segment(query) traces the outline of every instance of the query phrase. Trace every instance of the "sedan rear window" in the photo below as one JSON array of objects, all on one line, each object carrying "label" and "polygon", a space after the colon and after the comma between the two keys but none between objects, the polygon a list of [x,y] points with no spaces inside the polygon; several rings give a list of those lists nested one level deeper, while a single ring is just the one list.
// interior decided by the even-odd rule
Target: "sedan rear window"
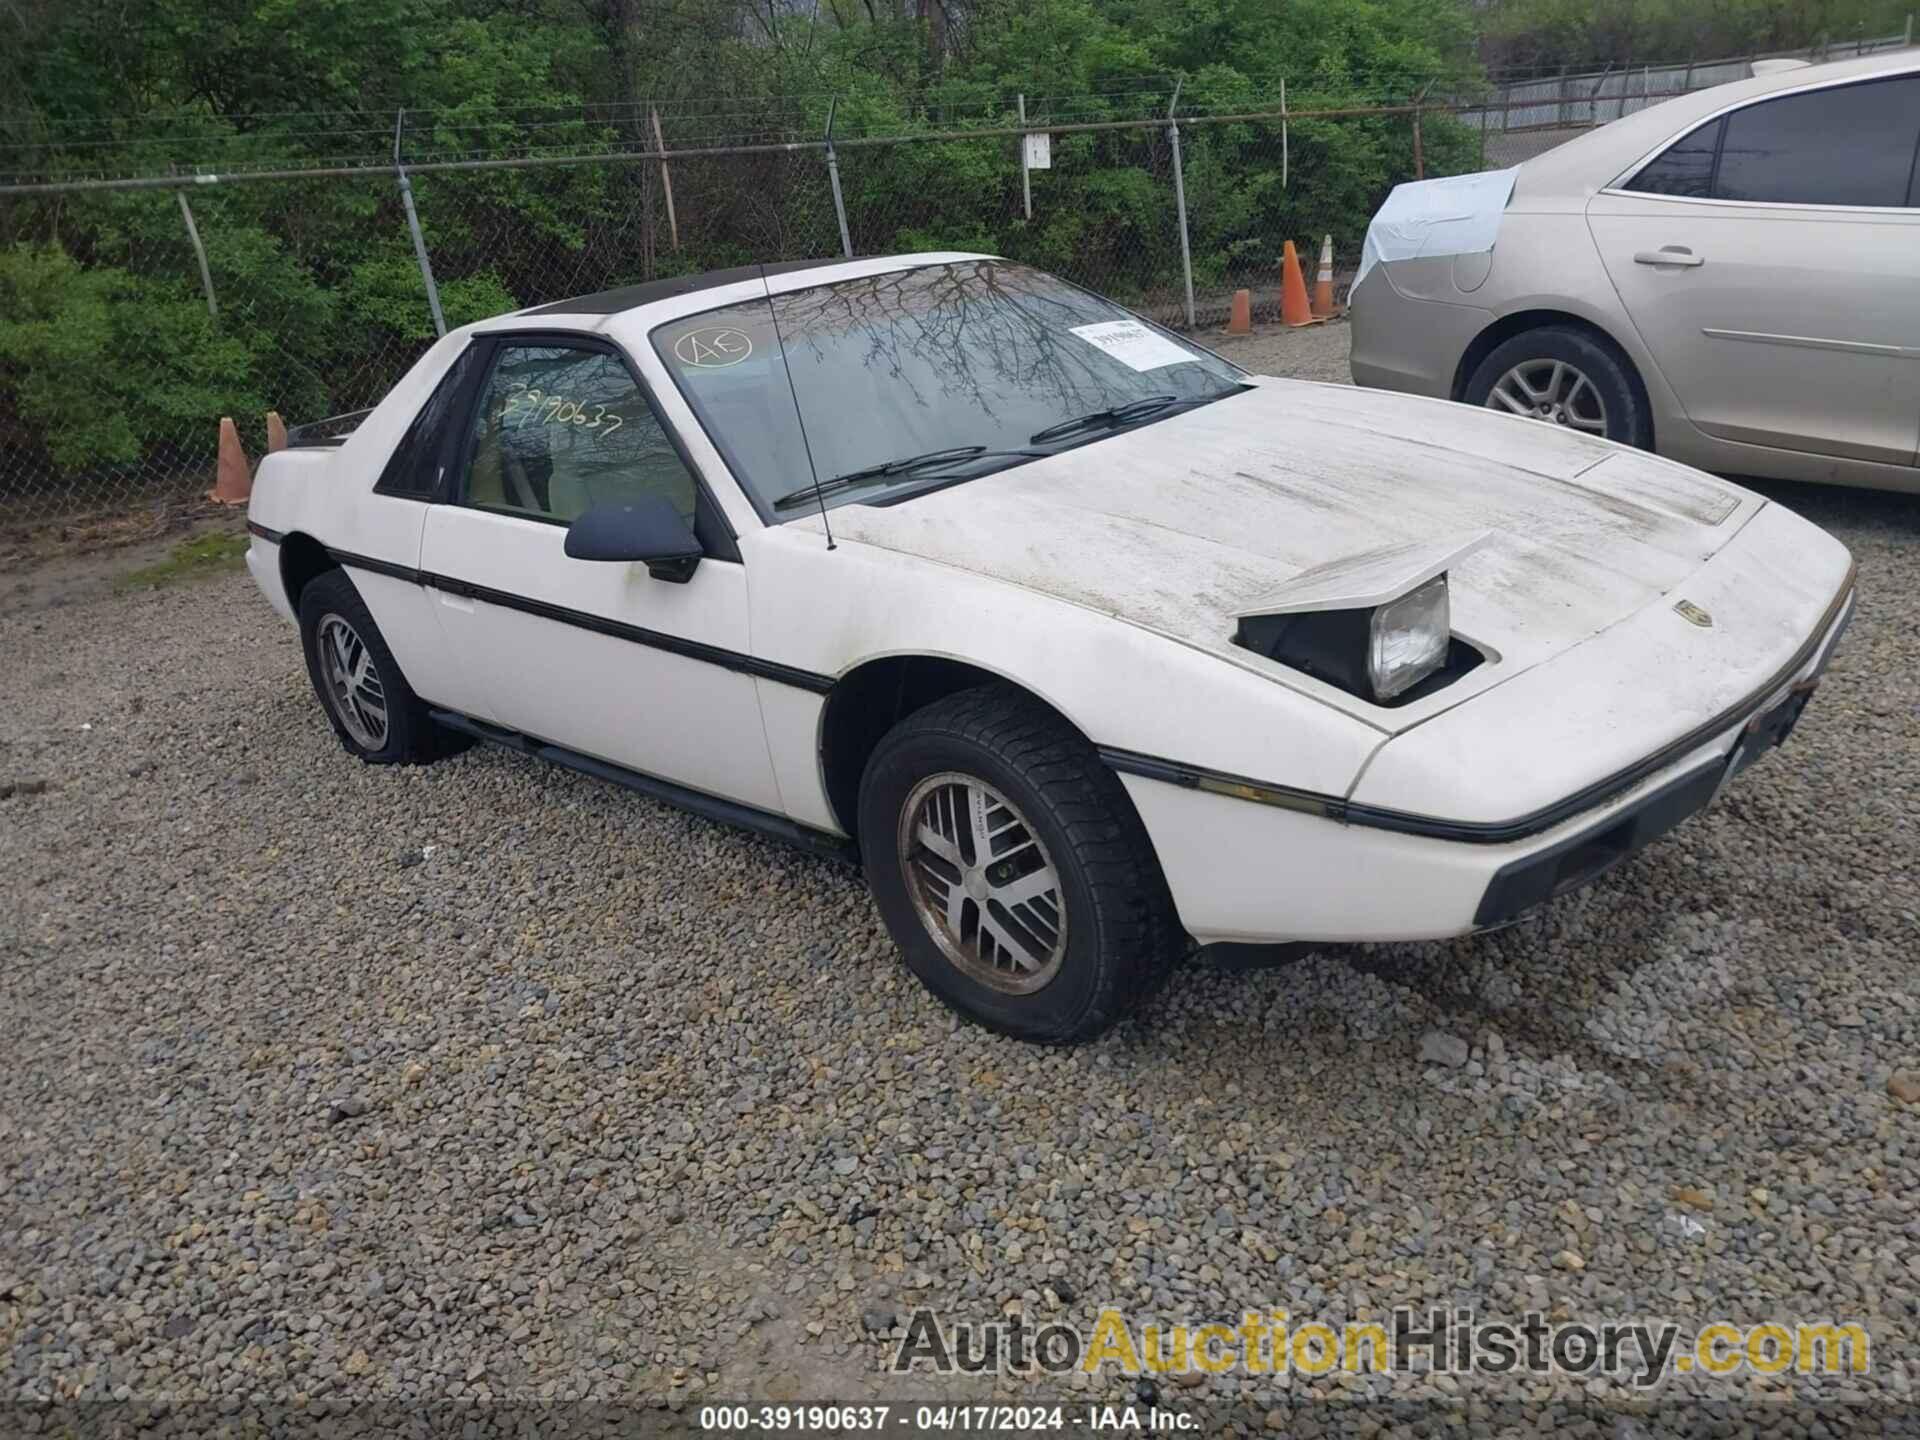
[{"label": "sedan rear window", "polygon": [[1915,171],[1920,149],[1920,76],[1906,76],[1796,94],[1754,103],[1695,129],[1646,165],[1624,188],[1640,192],[1743,202],[1885,208],[1909,207],[1920,201]]},{"label": "sedan rear window", "polygon": [[1920,145],[1920,77],[1908,77],[1788,96],[1747,107],[1729,115],[1714,190],[1715,199],[1874,207],[1907,206],[1916,150]]}]

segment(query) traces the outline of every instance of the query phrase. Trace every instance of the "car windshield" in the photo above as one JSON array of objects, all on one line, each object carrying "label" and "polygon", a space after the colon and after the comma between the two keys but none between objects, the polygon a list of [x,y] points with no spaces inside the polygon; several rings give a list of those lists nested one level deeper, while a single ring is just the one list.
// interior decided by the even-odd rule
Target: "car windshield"
[{"label": "car windshield", "polygon": [[[1245,381],[1238,368],[1088,292],[1032,268],[994,259],[923,265],[784,293],[677,319],[651,331],[654,348],[734,473],[774,519],[793,519],[813,504],[816,474],[825,504],[885,502],[1043,457],[1235,393]],[[795,420],[796,400],[805,420],[804,437]]]}]

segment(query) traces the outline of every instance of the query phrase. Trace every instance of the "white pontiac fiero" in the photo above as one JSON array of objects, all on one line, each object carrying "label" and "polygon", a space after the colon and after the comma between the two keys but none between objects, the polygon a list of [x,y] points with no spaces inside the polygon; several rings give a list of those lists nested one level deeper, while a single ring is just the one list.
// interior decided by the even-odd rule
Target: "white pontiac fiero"
[{"label": "white pontiac fiero", "polygon": [[447,334],[358,425],[310,427],[261,464],[251,500],[249,568],[274,607],[299,624],[312,681],[345,748],[370,763],[426,761],[475,736],[862,863],[885,921],[920,980],[964,1015],[1027,1040],[1074,1041],[1099,1033],[1154,986],[1190,945],[1442,938],[1496,925],[1598,873],[1697,810],[1793,725],[1851,612],[1854,568],[1844,547],[1777,503],[1610,441],[1440,401],[1258,377],[1061,280],[991,256],[932,254],[739,270],[651,283],[516,313]]}]

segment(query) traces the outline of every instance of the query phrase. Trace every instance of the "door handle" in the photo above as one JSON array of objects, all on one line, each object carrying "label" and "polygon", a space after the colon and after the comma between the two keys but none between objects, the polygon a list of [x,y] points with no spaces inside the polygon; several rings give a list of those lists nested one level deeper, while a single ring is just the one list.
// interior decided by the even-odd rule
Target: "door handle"
[{"label": "door handle", "polygon": [[1668,246],[1656,251],[1639,251],[1633,257],[1635,264],[1655,266],[1696,267],[1704,264],[1704,258],[1693,254],[1686,246]]}]

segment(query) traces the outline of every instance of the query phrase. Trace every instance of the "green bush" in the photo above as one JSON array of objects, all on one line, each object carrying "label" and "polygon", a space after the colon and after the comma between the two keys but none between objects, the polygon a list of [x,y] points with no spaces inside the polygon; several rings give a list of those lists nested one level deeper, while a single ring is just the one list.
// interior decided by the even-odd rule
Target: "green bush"
[{"label": "green bush", "polygon": [[148,447],[176,442],[194,426],[209,426],[220,414],[256,411],[263,407],[246,342],[216,326],[196,289],[136,275],[115,266],[82,267],[60,249],[22,245],[0,253],[0,374],[21,417],[34,427],[55,463],[70,469],[137,460]]}]

